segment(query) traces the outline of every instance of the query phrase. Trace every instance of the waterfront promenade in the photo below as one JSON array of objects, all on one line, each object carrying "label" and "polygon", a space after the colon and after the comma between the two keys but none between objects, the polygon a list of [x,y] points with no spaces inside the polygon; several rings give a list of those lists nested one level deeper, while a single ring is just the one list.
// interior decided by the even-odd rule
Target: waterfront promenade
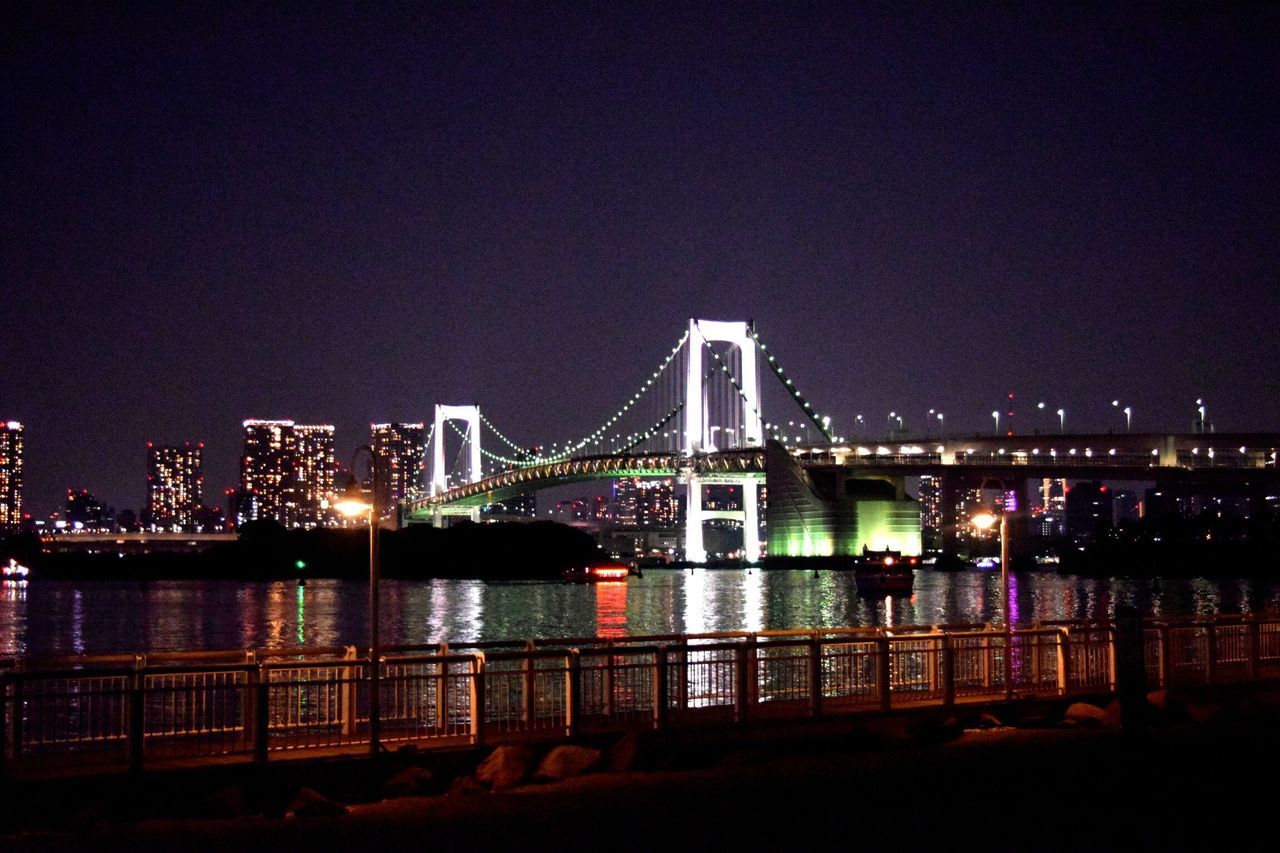
[{"label": "waterfront promenade", "polygon": [[1135,659],[1145,689],[1255,682],[1280,676],[1280,617],[1220,618],[1213,620],[1146,620],[1125,646],[1111,623],[1038,624],[1009,630],[991,625],[935,626],[556,640],[382,649],[378,725],[369,722],[369,663],[355,647],[4,660],[0,672],[3,691],[4,775],[11,779],[230,763],[263,763],[368,752],[374,735],[382,748],[446,749],[507,743],[544,742],[627,732],[730,729],[757,723],[804,721],[1013,702],[1109,696],[1116,692],[1124,658]]}]

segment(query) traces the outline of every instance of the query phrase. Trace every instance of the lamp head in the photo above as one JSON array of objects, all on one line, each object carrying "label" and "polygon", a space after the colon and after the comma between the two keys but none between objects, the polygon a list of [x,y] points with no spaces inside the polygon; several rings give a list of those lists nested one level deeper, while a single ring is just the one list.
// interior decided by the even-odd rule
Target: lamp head
[{"label": "lamp head", "polygon": [[998,520],[997,516],[989,512],[982,512],[971,517],[970,521],[976,528],[984,530],[989,530],[995,525]]},{"label": "lamp head", "polygon": [[354,517],[366,514],[372,509],[372,505],[365,500],[354,475],[349,475],[343,491],[342,497],[334,504],[334,508],[343,515],[349,517]]}]

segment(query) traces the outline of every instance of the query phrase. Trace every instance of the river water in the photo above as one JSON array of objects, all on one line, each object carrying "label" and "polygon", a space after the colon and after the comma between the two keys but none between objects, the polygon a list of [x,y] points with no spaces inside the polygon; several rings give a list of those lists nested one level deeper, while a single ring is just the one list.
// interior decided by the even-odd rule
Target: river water
[{"label": "river water", "polygon": [[[858,594],[850,574],[834,572],[703,570],[651,570],[622,584],[574,585],[551,582],[488,582],[469,580],[382,581],[382,641],[387,644],[800,628],[1000,621],[1000,579],[997,572],[917,572],[913,595],[871,599]],[[44,655],[367,644],[367,584],[313,578],[306,585],[228,581],[43,581],[0,586],[0,655]],[[1280,611],[1280,579],[1159,579],[1089,578],[1031,571],[1010,576],[1010,608],[1014,621],[1103,618],[1114,614],[1117,605],[1131,604],[1147,615],[1179,616]]]}]

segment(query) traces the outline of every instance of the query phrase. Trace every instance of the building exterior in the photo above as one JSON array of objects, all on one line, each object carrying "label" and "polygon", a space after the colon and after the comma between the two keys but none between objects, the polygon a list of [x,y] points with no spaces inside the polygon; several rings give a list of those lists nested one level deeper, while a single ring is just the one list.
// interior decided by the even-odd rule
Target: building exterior
[{"label": "building exterior", "polygon": [[1067,526],[1069,537],[1074,545],[1082,545],[1094,542],[1106,535],[1112,529],[1114,513],[1112,493],[1106,485],[1097,481],[1080,481],[1071,486],[1066,495]]},{"label": "building exterior", "polygon": [[1040,503],[1033,514],[1034,524],[1034,533],[1044,539],[1060,539],[1066,535],[1066,508],[1067,480],[1057,478],[1043,478],[1040,482]]},{"label": "building exterior", "polygon": [[244,429],[240,492],[235,512],[237,526],[249,521],[271,519],[291,527],[296,514],[293,499],[296,440],[293,420],[263,420],[251,419],[243,422]]},{"label": "building exterior", "polygon": [[313,527],[327,523],[331,514],[329,508],[333,501],[335,490],[335,480],[334,425],[301,425],[294,425],[294,439],[293,520],[287,526]]},{"label": "building exterior", "polygon": [[371,447],[384,466],[384,477],[381,492],[378,496],[379,507],[392,507],[421,486],[425,459],[424,423],[385,423],[371,425]]},{"label": "building exterior", "polygon": [[16,421],[0,422],[0,535],[6,534],[16,531],[22,523],[23,511],[23,472],[24,429],[22,424]]},{"label": "building exterior", "polygon": [[181,446],[162,446],[148,442],[146,524],[151,530],[196,531],[202,527],[203,493],[203,470],[202,465],[203,443],[184,442]]},{"label": "building exterior", "polygon": [[112,532],[114,528],[115,514],[113,509],[105,506],[94,497],[92,493],[85,489],[68,489],[65,505],[64,522],[65,529],[88,532]]},{"label": "building exterior", "polygon": [[921,531],[923,547],[927,550],[938,550],[942,549],[943,519],[943,505],[941,477],[926,475],[920,477],[919,490],[919,498],[921,513]]}]

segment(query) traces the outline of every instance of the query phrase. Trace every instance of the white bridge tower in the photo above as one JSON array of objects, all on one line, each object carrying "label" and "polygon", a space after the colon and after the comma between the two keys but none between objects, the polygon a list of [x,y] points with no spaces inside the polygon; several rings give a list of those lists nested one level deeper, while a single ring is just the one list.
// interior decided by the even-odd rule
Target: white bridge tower
[{"label": "white bridge tower", "polygon": [[[460,421],[467,423],[464,434],[469,450],[466,474],[466,483],[473,483],[483,478],[480,441],[481,425],[479,405],[452,405],[436,404],[435,409],[434,424],[432,434],[432,458],[430,475],[430,494],[434,496],[448,490],[447,469],[445,462],[445,430],[447,422]],[[479,509],[473,509],[468,513],[474,521],[479,519]],[[441,513],[437,511],[435,521],[437,527],[442,523]]]},{"label": "white bridge tower", "polygon": [[[741,386],[741,419],[744,445],[757,447],[763,444],[763,420],[760,413],[761,395],[755,340],[747,322],[689,320],[686,395],[684,403],[684,455],[691,456],[714,449],[705,381],[703,348],[712,342],[728,343],[739,351],[742,375],[735,377]],[[703,536],[703,523],[709,516],[702,508],[701,488],[705,481],[690,466],[686,472],[686,504],[685,559],[691,562],[704,562],[706,558]],[[757,562],[760,558],[757,488],[758,477],[747,476],[731,480],[742,487],[742,512],[744,555],[749,562]]]}]

